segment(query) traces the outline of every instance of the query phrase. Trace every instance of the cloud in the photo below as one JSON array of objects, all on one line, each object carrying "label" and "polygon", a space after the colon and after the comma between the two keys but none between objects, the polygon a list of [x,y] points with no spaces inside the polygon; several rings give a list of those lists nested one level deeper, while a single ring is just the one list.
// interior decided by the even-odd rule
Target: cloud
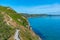
[{"label": "cloud", "polygon": [[36,6],[28,7],[20,6],[16,8],[14,8],[17,12],[28,13],[32,13],[30,14],[35,13],[33,14],[37,13],[39,14],[42,13],[47,13],[56,12],[60,12],[60,4],[53,4],[49,5],[44,5]]}]

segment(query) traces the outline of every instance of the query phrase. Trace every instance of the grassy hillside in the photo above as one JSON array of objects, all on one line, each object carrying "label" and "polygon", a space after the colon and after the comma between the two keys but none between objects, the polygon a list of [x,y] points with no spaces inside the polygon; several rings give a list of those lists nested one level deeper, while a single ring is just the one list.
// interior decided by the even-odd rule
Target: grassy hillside
[{"label": "grassy hillside", "polygon": [[8,25],[3,21],[4,19],[3,20],[3,16],[4,15],[0,14],[0,40],[5,40],[9,39],[10,36],[14,34],[14,28],[13,28]]},{"label": "grassy hillside", "polygon": [[30,29],[28,28],[30,28],[26,18],[23,16],[19,14],[11,8],[9,7],[0,6],[0,40],[13,40],[14,38],[13,37],[16,30],[17,29],[21,30],[20,31],[20,36],[21,40],[38,40],[40,38]]},{"label": "grassy hillside", "polygon": [[[0,12],[3,12],[7,14],[11,17],[18,23],[24,25],[25,27],[27,23],[28,26],[27,20],[26,22],[26,19],[25,19],[19,14],[11,8],[10,7],[6,7],[0,6]],[[23,21],[19,23],[20,22],[16,19],[24,20]]]}]

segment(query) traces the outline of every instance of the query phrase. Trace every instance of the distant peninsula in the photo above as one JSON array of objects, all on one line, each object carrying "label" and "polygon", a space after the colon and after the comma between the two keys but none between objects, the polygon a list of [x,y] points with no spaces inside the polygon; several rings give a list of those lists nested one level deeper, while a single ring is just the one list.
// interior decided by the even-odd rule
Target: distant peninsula
[{"label": "distant peninsula", "polygon": [[23,13],[19,13],[22,15],[28,18],[31,17],[37,17],[48,16],[48,14],[31,14]]},{"label": "distant peninsula", "polygon": [[60,15],[50,14],[34,14],[22,13],[18,13],[20,14],[26,17],[26,18],[37,17],[41,17],[52,16],[60,16]]}]

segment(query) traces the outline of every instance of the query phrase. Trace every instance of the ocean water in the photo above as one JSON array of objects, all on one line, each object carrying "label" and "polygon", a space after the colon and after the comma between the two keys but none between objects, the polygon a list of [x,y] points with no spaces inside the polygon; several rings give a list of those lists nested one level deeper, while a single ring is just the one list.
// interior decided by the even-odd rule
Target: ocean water
[{"label": "ocean water", "polygon": [[55,17],[51,16],[53,17],[46,16],[48,17],[40,17],[32,18],[28,18],[28,22],[29,21],[33,31],[37,34],[43,39],[41,40],[60,40],[60,16],[55,16],[57,17],[53,16]]}]

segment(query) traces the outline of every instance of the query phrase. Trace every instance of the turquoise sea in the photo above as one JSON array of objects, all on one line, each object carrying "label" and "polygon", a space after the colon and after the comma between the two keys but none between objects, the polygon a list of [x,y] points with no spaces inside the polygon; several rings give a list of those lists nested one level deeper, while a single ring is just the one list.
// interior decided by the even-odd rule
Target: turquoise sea
[{"label": "turquoise sea", "polygon": [[41,40],[60,40],[60,16],[48,16],[46,17],[38,17],[34,18],[36,17],[32,18],[28,18],[28,22],[29,21],[33,31],[43,39]]}]

